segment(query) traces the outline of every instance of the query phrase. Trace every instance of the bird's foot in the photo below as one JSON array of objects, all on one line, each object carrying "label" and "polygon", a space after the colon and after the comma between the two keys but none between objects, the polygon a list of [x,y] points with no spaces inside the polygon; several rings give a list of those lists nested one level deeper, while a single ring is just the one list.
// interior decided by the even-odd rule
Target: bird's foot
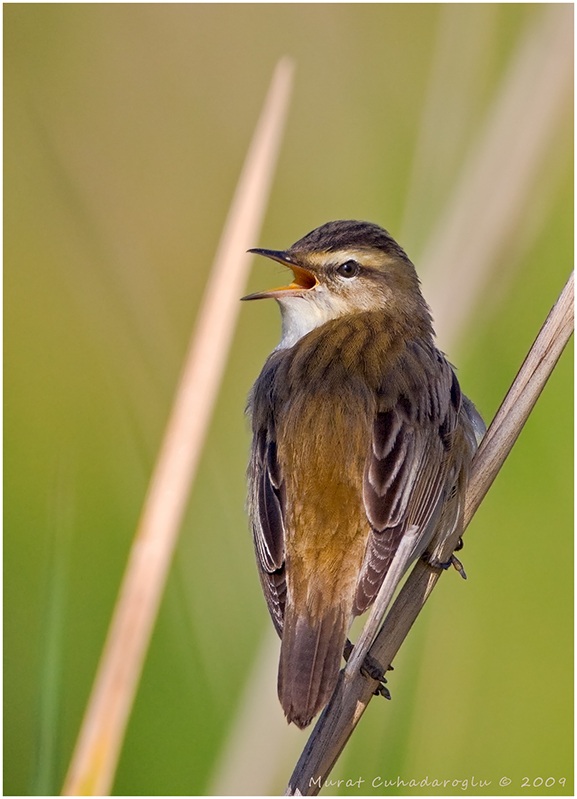
[{"label": "bird's foot", "polygon": [[[440,568],[445,570],[452,566],[456,569],[463,579],[468,579],[463,565],[459,559],[453,554],[448,561],[441,561],[437,559],[429,557],[426,555],[424,556],[427,563],[434,568]],[[464,544],[462,538],[459,538],[455,551],[458,551],[462,549]]]},{"label": "bird's foot", "polygon": [[[383,668],[377,660],[368,653],[364,660],[360,670],[362,674],[379,683],[373,694],[377,696],[380,695],[390,700],[391,695],[386,685],[387,680],[384,676],[384,672]],[[353,645],[347,637],[344,648],[343,656],[347,663],[353,649]],[[386,670],[393,670],[393,666],[389,665]]]}]

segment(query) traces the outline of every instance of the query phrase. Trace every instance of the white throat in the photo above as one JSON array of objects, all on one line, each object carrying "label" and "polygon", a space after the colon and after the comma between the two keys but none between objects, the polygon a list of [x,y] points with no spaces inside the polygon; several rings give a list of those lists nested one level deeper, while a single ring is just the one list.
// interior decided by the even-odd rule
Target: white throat
[{"label": "white throat", "polygon": [[276,348],[277,350],[290,348],[311,331],[327,322],[350,313],[350,308],[345,299],[326,290],[324,286],[318,284],[314,289],[310,289],[304,295],[280,296],[275,297],[281,309],[282,325],[282,339]]}]

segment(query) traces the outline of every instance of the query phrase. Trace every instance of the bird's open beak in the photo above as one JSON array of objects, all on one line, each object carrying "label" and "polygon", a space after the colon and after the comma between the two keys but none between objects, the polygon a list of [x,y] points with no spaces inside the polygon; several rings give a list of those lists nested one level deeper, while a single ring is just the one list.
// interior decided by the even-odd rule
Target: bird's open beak
[{"label": "bird's open beak", "polygon": [[294,263],[290,255],[288,255],[283,251],[278,251],[256,248],[248,250],[248,252],[265,256],[282,264],[289,267],[293,273],[294,279],[289,285],[251,294],[240,298],[243,300],[251,300],[265,298],[276,298],[285,295],[289,292],[294,293],[300,293],[313,288],[319,283],[312,272]]}]

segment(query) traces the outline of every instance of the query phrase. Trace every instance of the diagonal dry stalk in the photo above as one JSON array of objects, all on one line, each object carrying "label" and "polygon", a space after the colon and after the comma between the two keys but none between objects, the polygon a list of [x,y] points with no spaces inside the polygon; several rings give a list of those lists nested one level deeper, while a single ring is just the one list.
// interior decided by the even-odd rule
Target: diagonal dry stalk
[{"label": "diagonal dry stalk", "polygon": [[292,63],[284,58],[278,63],[241,175],[205,292],[203,302],[152,477],[91,695],[63,790],[64,795],[107,795],[110,791],[124,735],[192,481],[197,466],[225,364],[238,312],[238,299],[246,280],[250,259],[246,251],[258,237],[280,145],[292,82]]},{"label": "diagonal dry stalk", "polygon": [[[512,448],[573,331],[573,272],[554,307],[548,316],[482,442],[473,462],[466,498],[465,527],[470,522]],[[356,672],[348,682],[341,671],[339,682],[331,700],[318,721],[293,772],[286,795],[313,795],[318,793],[370,701],[377,683]],[[380,663],[389,666],[442,573],[421,560],[415,566],[387,616],[369,653]],[[447,540],[441,558],[448,561],[457,543],[458,536]]]}]

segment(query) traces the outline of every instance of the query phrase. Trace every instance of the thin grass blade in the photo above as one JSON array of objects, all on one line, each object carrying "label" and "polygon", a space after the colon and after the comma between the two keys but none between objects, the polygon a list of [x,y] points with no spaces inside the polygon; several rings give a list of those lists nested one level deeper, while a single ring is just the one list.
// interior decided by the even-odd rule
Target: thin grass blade
[{"label": "thin grass blade", "polygon": [[282,135],[292,80],[292,63],[285,58],[278,64],[246,159],[211,272],[202,305],[142,512],[88,706],[63,790],[64,795],[106,795],[110,792],[121,747],[178,533],[226,361],[238,311],[238,299],[245,283],[250,259],[245,252],[258,237]]}]

